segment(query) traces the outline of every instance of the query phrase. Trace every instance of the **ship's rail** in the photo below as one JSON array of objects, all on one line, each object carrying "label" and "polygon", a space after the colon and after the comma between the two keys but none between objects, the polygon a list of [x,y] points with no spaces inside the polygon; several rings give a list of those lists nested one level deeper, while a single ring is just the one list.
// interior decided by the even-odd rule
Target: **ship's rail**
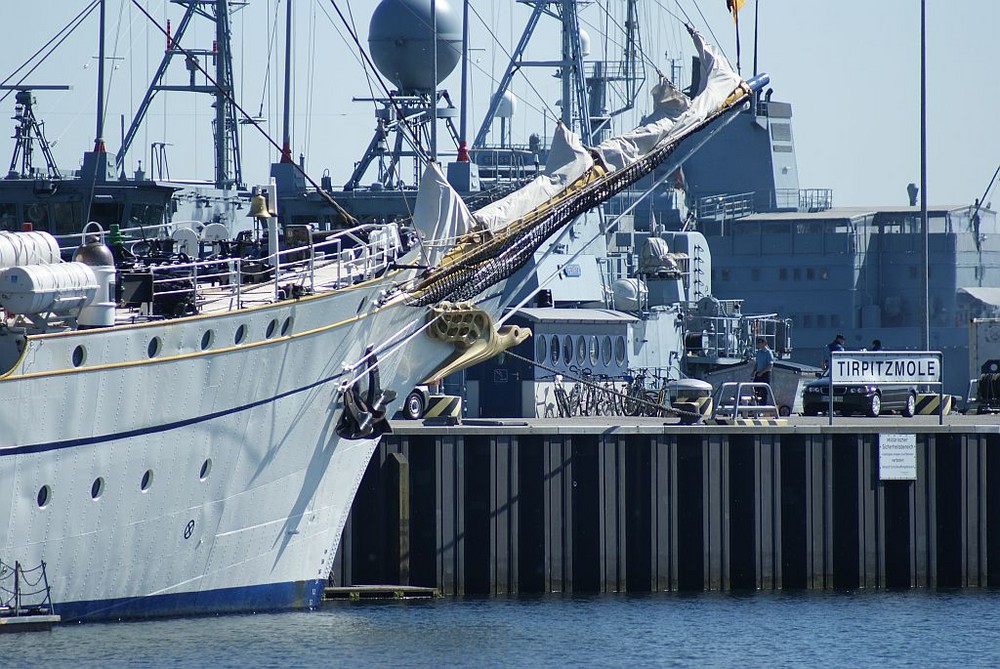
[{"label": "ship's rail", "polygon": [[754,200],[755,192],[744,192],[746,193],[729,194],[708,196],[700,198],[695,202],[695,215],[698,220],[709,220],[724,221],[742,218],[755,212]]},{"label": "ship's rail", "polygon": [[303,245],[281,249],[277,253],[256,257],[212,257],[186,262],[174,262],[138,267],[121,275],[127,287],[125,304],[140,308],[141,314],[150,317],[180,316],[205,311],[221,311],[240,308],[252,302],[266,303],[312,293],[318,290],[330,290],[372,279],[384,273],[404,251],[395,228],[381,225],[363,225],[339,232],[318,243],[311,241]]}]

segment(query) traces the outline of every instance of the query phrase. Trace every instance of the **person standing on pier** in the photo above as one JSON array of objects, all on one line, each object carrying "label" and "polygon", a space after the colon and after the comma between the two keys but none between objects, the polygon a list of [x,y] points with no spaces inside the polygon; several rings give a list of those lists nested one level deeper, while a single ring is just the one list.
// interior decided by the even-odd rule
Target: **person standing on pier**
[{"label": "person standing on pier", "polygon": [[832,357],[832,353],[836,351],[844,351],[845,349],[844,344],[846,340],[845,336],[842,334],[837,334],[832,342],[827,345],[824,355],[823,366],[824,371],[829,369]]},{"label": "person standing on pier", "polygon": [[[756,342],[755,364],[753,374],[753,381],[756,383],[770,383],[773,366],[775,358],[773,351],[767,345],[765,337],[757,337]],[[766,393],[762,392],[763,389],[755,389],[759,404],[766,399]]]}]

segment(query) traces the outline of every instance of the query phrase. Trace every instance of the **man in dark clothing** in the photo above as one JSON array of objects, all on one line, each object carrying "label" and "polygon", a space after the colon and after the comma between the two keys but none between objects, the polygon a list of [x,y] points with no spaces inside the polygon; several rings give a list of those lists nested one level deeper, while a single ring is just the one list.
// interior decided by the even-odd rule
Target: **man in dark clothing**
[{"label": "man in dark clothing", "polygon": [[823,369],[825,370],[829,369],[833,351],[845,351],[844,343],[846,340],[843,334],[837,334],[833,341],[827,345],[823,363]]},{"label": "man in dark clothing", "polygon": [[874,339],[871,344],[870,351],[882,351],[883,349],[881,341],[878,339]]}]

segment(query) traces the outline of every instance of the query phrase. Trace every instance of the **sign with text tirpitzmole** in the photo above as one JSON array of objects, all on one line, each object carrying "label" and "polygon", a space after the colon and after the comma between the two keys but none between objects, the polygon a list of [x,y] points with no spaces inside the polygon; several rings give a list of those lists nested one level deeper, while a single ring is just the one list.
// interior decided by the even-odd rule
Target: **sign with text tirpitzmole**
[{"label": "sign with text tirpitzmole", "polygon": [[890,351],[866,352],[865,351],[832,352],[831,375],[833,384],[922,384],[939,383],[941,378],[941,353],[932,351],[913,352],[909,351]]}]

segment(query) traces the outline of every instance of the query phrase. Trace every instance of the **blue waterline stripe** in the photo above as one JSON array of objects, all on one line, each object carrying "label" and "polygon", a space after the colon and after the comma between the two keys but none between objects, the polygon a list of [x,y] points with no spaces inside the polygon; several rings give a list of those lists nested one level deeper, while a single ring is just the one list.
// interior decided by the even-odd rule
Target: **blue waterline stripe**
[{"label": "blue waterline stripe", "polygon": [[322,602],[325,580],[311,580],[229,588],[183,593],[177,593],[139,597],[60,603],[54,605],[54,612],[62,617],[62,622],[79,621],[95,621],[231,613],[256,612],[296,609],[310,609],[318,607]]},{"label": "blue waterline stripe", "polygon": [[165,424],[110,434],[5,448],[0,448],[0,457],[44,452],[100,443],[139,436],[164,432],[216,419],[228,415],[248,410],[292,396],[332,382],[345,376],[345,371],[335,375],[322,379],[302,387],[240,406],[192,418]]}]

